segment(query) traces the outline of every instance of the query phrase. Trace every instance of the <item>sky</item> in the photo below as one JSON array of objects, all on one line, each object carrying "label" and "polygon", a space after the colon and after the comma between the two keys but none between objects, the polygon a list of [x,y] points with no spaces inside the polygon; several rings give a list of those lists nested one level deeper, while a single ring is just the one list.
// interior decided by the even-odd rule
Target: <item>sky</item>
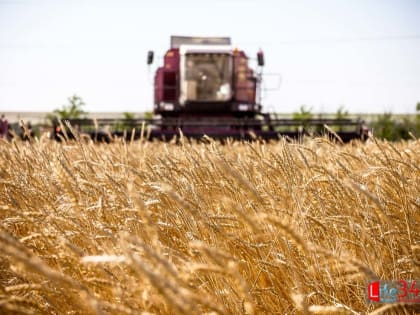
[{"label": "sky", "polygon": [[[153,110],[153,75],[169,45],[170,35],[205,36],[230,36],[235,47],[245,50],[250,59],[250,64],[254,66],[256,53],[261,48],[265,54],[263,109],[267,112],[292,113],[304,104],[315,112],[335,112],[341,105],[351,113],[413,113],[420,96],[420,1],[414,0],[232,0],[193,1],[189,0],[166,1],[46,0],[0,0],[0,111],[51,111],[67,103],[67,98],[75,93],[85,100],[87,111],[143,112]],[[146,65],[147,50],[154,50],[157,58],[151,68]]]}]

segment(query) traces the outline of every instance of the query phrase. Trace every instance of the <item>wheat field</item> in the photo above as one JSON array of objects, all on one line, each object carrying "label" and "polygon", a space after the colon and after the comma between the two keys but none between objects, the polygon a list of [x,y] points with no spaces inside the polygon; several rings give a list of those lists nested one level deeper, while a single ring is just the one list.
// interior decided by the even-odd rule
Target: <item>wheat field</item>
[{"label": "wheat field", "polygon": [[372,140],[365,144],[336,145],[323,138],[291,143],[285,141],[244,143],[191,143],[181,140],[180,144],[137,141],[131,144],[120,141],[107,145],[76,141],[62,144],[43,138],[30,142],[0,142],[0,313],[13,314],[354,314],[414,314],[420,310],[412,306],[391,304],[379,305],[366,303],[366,282],[377,279],[420,279],[420,140],[396,143]]}]

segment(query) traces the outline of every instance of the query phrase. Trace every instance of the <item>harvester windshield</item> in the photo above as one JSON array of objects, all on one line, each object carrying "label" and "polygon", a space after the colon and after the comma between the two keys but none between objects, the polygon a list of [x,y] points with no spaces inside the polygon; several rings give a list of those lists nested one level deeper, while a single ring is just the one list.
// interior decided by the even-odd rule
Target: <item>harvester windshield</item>
[{"label": "harvester windshield", "polygon": [[222,53],[187,53],[185,57],[185,73],[184,82],[186,89],[186,100],[189,101],[210,102],[227,101],[231,99],[232,93],[232,57],[230,54]]}]

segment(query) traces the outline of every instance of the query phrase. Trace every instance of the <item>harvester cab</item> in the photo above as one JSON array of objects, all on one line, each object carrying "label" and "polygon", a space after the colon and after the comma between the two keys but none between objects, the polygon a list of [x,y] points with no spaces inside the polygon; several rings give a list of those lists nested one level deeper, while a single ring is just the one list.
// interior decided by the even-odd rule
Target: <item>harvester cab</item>
[{"label": "harvester cab", "polygon": [[[172,36],[170,49],[165,53],[163,65],[157,69],[154,81],[154,113],[166,117],[188,117],[200,115],[227,117],[254,116],[261,111],[261,106],[255,101],[260,81],[248,64],[248,59],[244,52],[232,47],[230,37],[192,37]],[[258,59],[261,66],[265,63],[262,53],[260,51]]]}]

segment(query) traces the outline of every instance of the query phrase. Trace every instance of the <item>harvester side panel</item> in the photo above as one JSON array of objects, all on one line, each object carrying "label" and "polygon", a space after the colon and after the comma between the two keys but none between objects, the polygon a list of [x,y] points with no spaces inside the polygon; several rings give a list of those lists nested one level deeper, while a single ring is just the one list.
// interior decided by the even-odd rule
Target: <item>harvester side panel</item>
[{"label": "harvester side panel", "polygon": [[167,51],[164,57],[164,62],[163,66],[158,68],[156,72],[155,81],[155,105],[154,110],[155,114],[160,114],[164,112],[165,104],[168,103],[172,105],[174,111],[179,110],[178,98],[179,98],[179,49],[171,49]]},{"label": "harvester side panel", "polygon": [[247,57],[243,51],[235,51],[234,54],[234,98],[238,103],[255,104],[256,100],[256,86],[257,82],[254,76],[252,69],[249,68],[248,61]]}]

